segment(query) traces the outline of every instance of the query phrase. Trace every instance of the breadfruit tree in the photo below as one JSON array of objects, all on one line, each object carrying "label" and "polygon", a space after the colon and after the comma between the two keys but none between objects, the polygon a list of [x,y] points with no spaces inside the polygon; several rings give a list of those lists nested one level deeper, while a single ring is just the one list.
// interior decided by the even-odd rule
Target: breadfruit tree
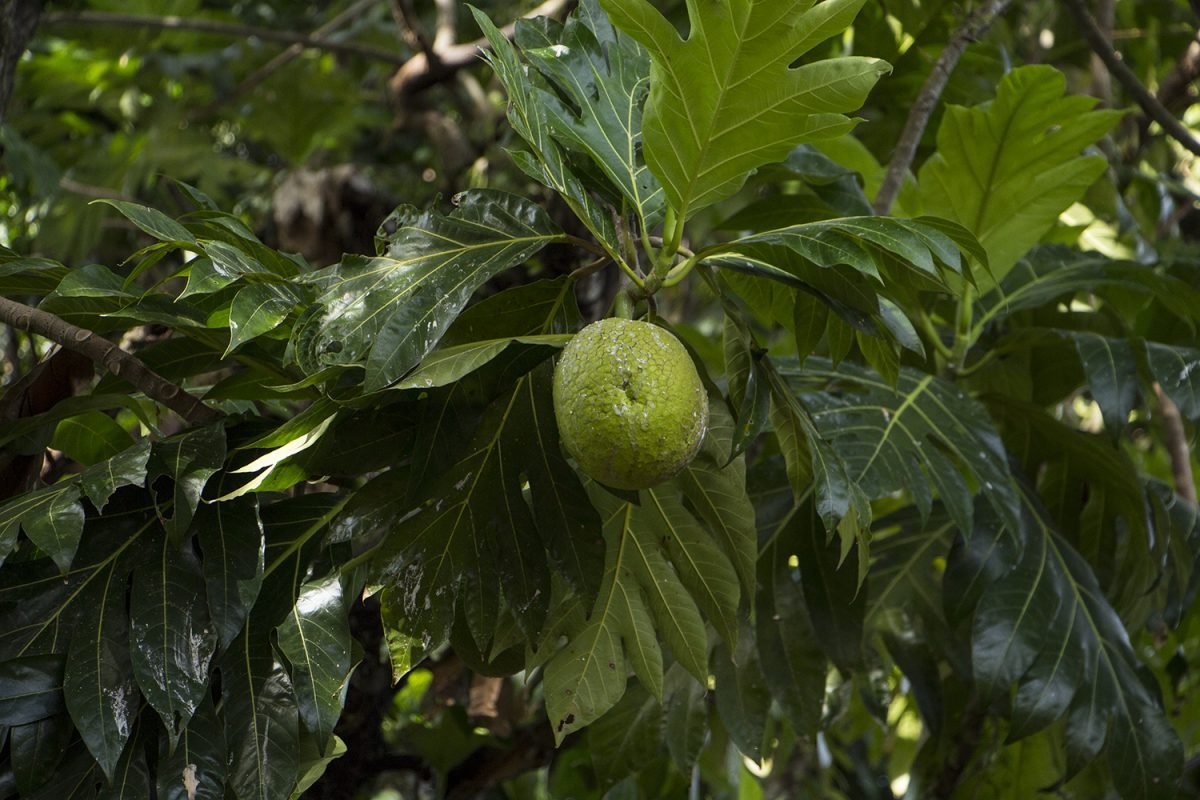
[{"label": "breadfruit tree", "polygon": [[0,187],[0,311],[6,346],[0,426],[0,798],[758,798],[1184,797],[1196,793],[1200,745],[1195,608],[1200,537],[1193,455],[1200,412],[1200,278],[1190,83],[1200,71],[1186,2],[945,3],[848,0],[553,0],[527,14],[506,4],[335,3],[330,9],[146,1],[135,9],[47,7],[19,60],[1,133],[9,170]]}]

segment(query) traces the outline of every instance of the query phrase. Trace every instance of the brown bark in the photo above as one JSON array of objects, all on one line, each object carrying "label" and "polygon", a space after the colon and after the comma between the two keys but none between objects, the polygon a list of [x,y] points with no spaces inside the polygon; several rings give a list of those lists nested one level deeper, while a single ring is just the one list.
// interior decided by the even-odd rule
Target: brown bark
[{"label": "brown bark", "polygon": [[1176,493],[1193,504],[1197,504],[1197,490],[1191,464],[1190,448],[1181,413],[1175,403],[1166,394],[1158,383],[1154,383],[1154,388],[1159,404],[1159,414],[1164,444],[1167,450],[1171,464]]},{"label": "brown bark", "polygon": [[912,165],[918,146],[937,103],[950,77],[966,48],[984,34],[998,16],[1006,10],[1012,0],[991,0],[971,14],[950,38],[922,87],[910,112],[881,187],[874,202],[875,213],[882,215],[889,213],[906,175]]},{"label": "brown bark", "polygon": [[39,309],[0,297],[0,320],[15,328],[47,338],[76,353],[85,356],[99,366],[131,383],[135,388],[179,414],[184,419],[193,424],[209,423],[222,418],[222,413],[205,405],[180,387],[154,372],[136,357],[124,351],[116,344],[91,331],[78,327]]},{"label": "brown bark", "polygon": [[1158,123],[1168,135],[1193,154],[1200,155],[1200,142],[1195,139],[1184,125],[1165,108],[1155,95],[1148,90],[1114,50],[1107,38],[1089,12],[1083,0],[1062,0],[1074,17],[1084,37],[1093,51],[1104,64],[1112,75],[1143,110],[1147,117]]},{"label": "brown bark", "polygon": [[293,32],[278,29],[227,23],[209,19],[168,16],[152,16],[88,11],[47,13],[42,20],[45,25],[104,25],[122,27],[136,27],[166,30],[181,30],[244,38],[255,38],[308,48],[364,57],[401,65],[406,62],[402,54],[381,48],[349,42],[333,41]]},{"label": "brown bark", "polygon": [[5,113],[12,90],[18,61],[25,50],[27,42],[31,38],[41,13],[42,0],[0,0],[0,122],[5,118]]}]

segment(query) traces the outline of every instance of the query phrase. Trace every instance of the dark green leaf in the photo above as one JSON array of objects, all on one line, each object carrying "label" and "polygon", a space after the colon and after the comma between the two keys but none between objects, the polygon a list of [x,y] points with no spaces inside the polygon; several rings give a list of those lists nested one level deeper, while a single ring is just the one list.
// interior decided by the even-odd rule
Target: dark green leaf
[{"label": "dark green leaf", "polygon": [[1006,691],[1008,681],[1021,681],[1014,705],[1015,735],[1030,734],[1067,710],[1066,737],[1069,775],[1095,757],[1102,743],[1106,745],[1114,782],[1125,798],[1172,798],[1182,762],[1182,748],[1157,701],[1138,676],[1138,663],[1124,626],[1103,595],[1090,567],[1049,523],[1035,499],[1026,492],[1021,526],[1014,531],[988,520],[973,535],[993,563],[986,571],[975,570],[985,584],[976,614],[972,664],[980,679]]},{"label": "dark green leaf", "polygon": [[1183,415],[1190,419],[1200,419],[1200,349],[1169,346],[1153,342],[1147,342],[1146,347],[1151,370],[1165,392],[1176,404]]},{"label": "dark green leaf", "polygon": [[587,729],[586,743],[602,788],[607,788],[623,777],[643,767],[655,757],[662,744],[663,722],[663,707],[641,684],[633,683],[614,707]]},{"label": "dark green leaf", "polygon": [[788,566],[786,551],[775,542],[759,558],[755,634],[764,681],[774,699],[779,703],[793,728],[801,735],[812,736],[816,734],[824,699],[827,662],[805,604],[802,588],[793,569]]},{"label": "dark green leaf", "polygon": [[60,655],[36,655],[12,659],[0,663],[0,726],[20,726],[52,717],[63,710],[63,685],[64,663]]},{"label": "dark green leaf", "polygon": [[46,776],[48,780],[28,795],[28,800],[97,800],[97,787],[104,785],[106,778],[82,741],[76,739],[65,751],[60,767]]},{"label": "dark green leaf", "polygon": [[63,575],[49,558],[23,562],[21,569],[0,571],[0,659],[66,652],[72,632],[88,629],[96,612],[96,593],[102,585],[110,582],[114,568],[126,576],[136,562],[148,553],[157,552],[158,529],[153,507],[149,504],[138,507],[125,506],[122,514],[92,520],[70,571]]},{"label": "dark green leaf", "polygon": [[1106,428],[1114,440],[1123,432],[1136,399],[1137,389],[1137,366],[1133,349],[1128,341],[1085,332],[1076,332],[1073,336],[1080,359],[1088,379],[1088,385],[1093,397],[1100,406]]},{"label": "dark green leaf", "polygon": [[194,244],[196,240],[185,227],[155,209],[127,201],[112,199],[103,199],[96,201],[111,206],[149,235],[162,241]]},{"label": "dark green leaf", "polygon": [[530,484],[534,520],[550,559],[587,601],[593,600],[598,592],[605,559],[600,517],[590,502],[582,484],[563,456],[557,433],[549,387],[548,369],[519,389],[524,395],[522,402],[530,415],[528,422],[515,431],[514,446],[529,457],[524,467]]},{"label": "dark green leaf", "polygon": [[169,738],[174,742],[187,724],[208,688],[210,663],[217,644],[217,633],[210,619],[205,598],[205,581],[200,564],[188,545],[181,549],[165,538],[157,558],[140,565],[134,572],[130,603],[133,672],[144,697],[160,715]]},{"label": "dark green leaf", "polygon": [[109,780],[113,780],[121,754],[129,739],[141,704],[130,655],[129,621],[126,610],[128,573],[112,565],[99,572],[94,583],[88,586],[88,601],[71,636],[63,687],[67,708],[82,738]]},{"label": "dark green leaf", "polygon": [[[79,484],[75,482],[65,482],[54,486],[22,495],[4,506],[0,506],[0,526],[7,525],[14,536],[17,519],[31,541],[52,558],[64,574],[70,568],[83,531],[85,513],[80,500]],[[5,537],[4,528],[0,528],[0,541]]]},{"label": "dark green leaf", "polygon": [[153,447],[147,467],[147,487],[155,490],[155,480],[161,476],[169,478],[172,485],[170,516],[166,515],[166,501],[160,498],[156,501],[163,510],[160,515],[169,538],[176,543],[181,542],[194,516],[204,488],[209,479],[223,465],[226,449],[224,430],[221,422],[201,428],[196,428],[157,443]]},{"label": "dark green leaf", "polygon": [[677,663],[666,672],[664,690],[666,697],[665,703],[666,717],[665,737],[670,755],[682,772],[688,773],[696,761],[703,746],[708,727],[708,709],[706,699],[707,689],[691,678]]},{"label": "dark green leaf", "polygon": [[825,332],[828,315],[828,307],[815,296],[807,292],[797,292],[794,309],[794,330],[796,345],[796,355],[801,364],[816,348]]},{"label": "dark green leaf", "polygon": [[220,661],[224,699],[221,710],[229,753],[228,786],[239,800],[277,800],[288,797],[297,779],[297,748],[299,732],[299,719],[295,696],[286,671],[273,658],[266,632],[260,632],[252,619]]},{"label": "dark green leaf", "polygon": [[259,518],[257,501],[251,496],[230,501],[202,505],[198,511],[195,525],[203,557],[203,568],[209,612],[222,649],[228,646],[238,634],[257,597],[263,580],[264,560],[263,526]]},{"label": "dark green leaf", "polygon": [[998,512],[1010,521],[1017,519],[1017,494],[1009,471],[1005,449],[985,409],[951,383],[905,367],[894,390],[865,369],[845,362],[834,371],[811,358],[803,370],[786,365],[781,371],[799,389],[807,381],[828,381],[840,387],[836,393],[805,394],[805,401],[814,407],[813,420],[847,464],[849,476],[874,500],[902,488],[908,489],[921,512],[928,515],[932,500],[930,488],[934,488],[963,532],[972,530],[972,491],[960,473],[966,469]]},{"label": "dark green leaf", "polygon": [[861,548],[864,544],[865,529],[872,518],[867,496],[855,480],[851,478],[845,461],[819,431],[810,413],[779,371],[773,365],[770,372],[772,399],[771,416],[785,459],[794,497],[798,503],[809,490],[809,483],[813,483],[816,496],[815,507],[827,530],[838,529],[842,537],[842,552],[846,553],[857,539]]},{"label": "dark green leaf", "polygon": [[619,255],[621,248],[609,211],[593,198],[588,188],[568,166],[566,156],[554,139],[547,110],[542,101],[543,91],[549,88],[539,73],[530,71],[519,59],[518,51],[508,39],[482,12],[472,9],[476,21],[491,46],[483,55],[502,82],[509,99],[508,119],[514,131],[530,145],[532,152],[510,151],[511,158],[523,172],[557,192],[610,255]]},{"label": "dark green leaf", "polygon": [[187,727],[181,734],[173,752],[168,749],[169,743],[164,737],[161,741],[157,770],[157,787],[160,800],[221,800],[225,797],[226,761],[225,733],[214,709],[211,699],[206,698],[196,709]]},{"label": "dark green leaf", "polygon": [[70,458],[86,466],[114,457],[134,443],[130,434],[110,416],[99,411],[92,411],[63,420],[56,428],[50,446],[65,453]]},{"label": "dark green leaf", "polygon": [[14,727],[9,732],[11,761],[18,789],[25,795],[30,795],[38,787],[49,781],[63,757],[74,731],[70,718],[64,712],[37,721]]},{"label": "dark green leaf", "polygon": [[584,0],[563,27],[551,19],[521,20],[516,25],[516,42],[533,65],[570,103],[564,103],[556,92],[535,85],[537,102],[542,106],[554,135],[569,149],[585,151],[623,195],[645,229],[660,221],[664,204],[662,188],[641,160],[642,104],[649,89],[649,57],[635,42],[613,29],[595,0]]},{"label": "dark green leaf", "polygon": [[763,753],[763,742],[771,696],[762,672],[752,635],[748,631],[740,639],[736,651],[732,651],[723,643],[719,644],[714,654],[715,693],[716,707],[722,721],[739,750],[756,761],[761,761]]},{"label": "dark green leaf", "polygon": [[862,644],[868,587],[861,587],[859,558],[863,555],[856,549],[850,549],[842,560],[836,543],[829,543],[809,503],[791,517],[781,547],[794,551],[798,559],[805,602],[818,643],[840,670],[860,669],[864,663]]},{"label": "dark green leaf", "polygon": [[151,780],[144,742],[146,725],[140,718],[136,725],[135,733],[123,752],[111,784],[101,790],[99,800],[152,800]]},{"label": "dark green leaf", "polygon": [[1079,292],[1096,293],[1118,299],[1132,294],[1152,298],[1184,320],[1196,320],[1200,306],[1200,290],[1162,270],[1142,264],[1112,260],[1095,253],[1083,253],[1058,245],[1045,245],[1032,250],[1014,266],[997,290],[984,295],[977,306],[975,328],[980,331],[993,320],[999,320],[1018,312],[1068,300]]},{"label": "dark green leaf", "polygon": [[334,270],[322,294],[297,325],[293,343],[299,364],[311,374],[328,365],[366,364],[366,391],[381,389],[401,377],[430,352],[475,290],[496,274],[521,263],[561,235],[543,209],[521,198],[488,189],[459,194],[455,211],[449,215],[404,206],[398,209],[387,224],[395,229],[388,237],[385,254],[374,258],[348,258]]}]

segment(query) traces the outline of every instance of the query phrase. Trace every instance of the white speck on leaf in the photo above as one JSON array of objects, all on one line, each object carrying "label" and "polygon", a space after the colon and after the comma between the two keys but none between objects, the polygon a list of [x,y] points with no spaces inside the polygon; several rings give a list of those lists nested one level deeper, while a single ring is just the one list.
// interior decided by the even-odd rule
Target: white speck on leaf
[{"label": "white speck on leaf", "polygon": [[195,800],[198,788],[197,771],[197,765],[193,763],[185,766],[182,772],[182,780],[188,800]]}]

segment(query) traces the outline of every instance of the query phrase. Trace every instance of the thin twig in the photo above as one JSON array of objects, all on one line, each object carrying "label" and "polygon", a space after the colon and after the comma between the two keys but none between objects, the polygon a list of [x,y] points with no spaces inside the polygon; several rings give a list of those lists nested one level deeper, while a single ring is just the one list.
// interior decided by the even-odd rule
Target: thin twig
[{"label": "thin twig", "polygon": [[[389,83],[389,89],[394,98],[403,98],[418,93],[452,76],[463,68],[475,63],[481,49],[488,47],[487,39],[480,39],[470,43],[454,44],[441,49],[435,47],[438,63],[432,63],[424,53],[416,54],[400,67]],[[525,18],[540,16],[557,16],[569,6],[571,0],[547,0],[527,14]],[[511,23],[500,29],[502,34],[508,38],[512,38],[516,23]]]},{"label": "thin twig", "polygon": [[177,385],[157,374],[136,357],[120,349],[118,345],[91,331],[75,326],[56,316],[36,308],[0,297],[0,320],[15,328],[42,336],[90,359],[99,366],[122,378],[149,397],[163,404],[193,424],[204,424],[221,419],[224,415],[215,409],[209,407]]},{"label": "thin twig", "polygon": [[308,35],[270,28],[221,22],[214,20],[173,16],[153,16],[88,11],[52,12],[42,15],[41,26],[102,25],[199,32],[243,38],[254,38],[300,46],[304,48],[343,53],[374,59],[402,66],[408,61],[403,54],[367,45],[318,39]]},{"label": "thin twig", "polygon": [[1139,80],[1115,51],[1088,11],[1082,0],[1064,0],[1064,4],[1071,12],[1094,53],[1102,60],[1112,75],[1134,99],[1148,117],[1159,123],[1165,132],[1193,154],[1200,155],[1200,142],[1195,139],[1187,128],[1164,107],[1159,101]]},{"label": "thin twig", "polygon": [[874,202],[874,209],[879,216],[889,213],[905,177],[912,165],[918,147],[931,116],[950,76],[968,45],[983,35],[998,16],[1006,10],[1012,0],[991,0],[971,14],[950,38],[923,85],[909,114],[883,182]]},{"label": "thin twig", "polygon": [[1190,450],[1181,414],[1177,406],[1156,381],[1154,388],[1158,400],[1162,435],[1171,463],[1176,493],[1193,504],[1197,504],[1197,494],[1196,485],[1191,465]]},{"label": "thin twig", "polygon": [[416,46],[429,60],[438,61],[433,45],[416,14],[412,6],[411,0],[391,0],[391,5],[393,16],[398,25],[407,30]]},{"label": "thin twig", "polygon": [[[242,80],[231,92],[214,103],[208,110],[219,104],[229,102],[243,96],[261,83],[274,73],[301,55],[306,48],[303,44],[293,44]],[[378,0],[360,0],[313,31],[309,38],[317,40],[337,30],[353,20],[375,4]]]},{"label": "thin twig", "polygon": [[613,261],[610,256],[604,255],[572,271],[568,277],[572,280],[577,280],[597,272]]},{"label": "thin twig", "polygon": [[[1160,83],[1156,95],[1160,103],[1173,114],[1180,114],[1196,100],[1196,93],[1192,83],[1200,76],[1200,31],[1198,31],[1172,69]],[[1143,117],[1138,127],[1138,145],[1139,151],[1148,140],[1147,136],[1151,122],[1149,118]]]},{"label": "thin twig", "polygon": [[137,201],[133,197],[114,189],[82,183],[69,178],[64,177],[59,180],[59,187],[64,190],[81,196],[100,199],[117,199],[132,202]]}]

